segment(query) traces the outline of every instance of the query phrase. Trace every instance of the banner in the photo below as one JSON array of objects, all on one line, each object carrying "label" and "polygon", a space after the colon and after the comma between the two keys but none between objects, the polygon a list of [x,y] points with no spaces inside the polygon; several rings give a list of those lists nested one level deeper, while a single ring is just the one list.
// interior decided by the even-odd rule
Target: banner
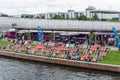
[{"label": "banner", "polygon": [[114,34],[115,39],[118,46],[120,49],[120,42],[119,37],[117,31],[115,27],[113,27],[112,30]]},{"label": "banner", "polygon": [[41,42],[41,28],[42,27],[38,26],[38,42]]}]

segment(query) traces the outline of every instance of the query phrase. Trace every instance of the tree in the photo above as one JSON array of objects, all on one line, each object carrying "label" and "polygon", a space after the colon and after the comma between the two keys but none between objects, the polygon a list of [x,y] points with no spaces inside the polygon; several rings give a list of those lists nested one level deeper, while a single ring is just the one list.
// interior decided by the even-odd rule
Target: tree
[{"label": "tree", "polygon": [[75,20],[75,18],[70,18],[70,20]]},{"label": "tree", "polygon": [[40,17],[38,16],[36,17],[34,18],[36,19],[40,19]]},{"label": "tree", "polygon": [[88,18],[86,19],[89,21],[92,19]]},{"label": "tree", "polygon": [[63,17],[59,15],[56,15],[52,18],[55,19],[63,19]]},{"label": "tree", "polygon": [[31,15],[26,15],[25,18],[31,18],[31,19],[35,16]]},{"label": "tree", "polygon": [[6,14],[2,14],[1,17],[10,17]]},{"label": "tree", "polygon": [[27,36],[27,40],[32,39],[30,38],[31,36],[30,32],[27,32],[26,35]]},{"label": "tree", "polygon": [[118,34],[119,39],[120,38],[120,34]]},{"label": "tree", "polygon": [[83,15],[79,17],[78,20],[88,20],[88,18],[84,15]]},{"label": "tree", "polygon": [[93,17],[93,20],[99,20],[98,15],[95,13]]},{"label": "tree", "polygon": [[107,19],[106,22],[111,22],[111,19]]},{"label": "tree", "polygon": [[22,16],[21,14],[21,18],[24,18],[23,14]]},{"label": "tree", "polygon": [[95,33],[94,32],[90,32],[89,36],[90,44],[93,44],[91,43],[95,41]]},{"label": "tree", "polygon": [[42,19],[45,19],[45,16],[42,16]]},{"label": "tree", "polygon": [[24,16],[24,18],[30,18],[30,16],[26,16],[28,15]]},{"label": "tree", "polygon": [[32,18],[30,19],[34,18],[34,15],[21,15],[21,18]]}]

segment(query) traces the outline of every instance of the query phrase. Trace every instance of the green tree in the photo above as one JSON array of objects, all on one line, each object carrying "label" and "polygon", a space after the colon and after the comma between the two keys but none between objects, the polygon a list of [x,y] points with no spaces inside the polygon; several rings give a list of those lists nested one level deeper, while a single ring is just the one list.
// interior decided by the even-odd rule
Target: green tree
[{"label": "green tree", "polygon": [[119,39],[120,38],[120,34],[118,34]]},{"label": "green tree", "polygon": [[94,32],[90,32],[89,36],[90,44],[93,44],[91,43],[95,41],[95,33]]},{"label": "green tree", "polygon": [[92,19],[88,18],[86,19],[89,21]]},{"label": "green tree", "polygon": [[75,20],[75,18],[70,18],[70,20]]},{"label": "green tree", "polygon": [[114,19],[110,20],[113,22],[118,22],[118,20]]},{"label": "green tree", "polygon": [[26,15],[25,18],[31,18],[31,19],[35,16],[31,15]]},{"label": "green tree", "polygon": [[63,17],[59,15],[56,15],[52,18],[55,19],[63,19]]},{"label": "green tree", "polygon": [[34,18],[34,15],[21,15],[21,18],[32,18],[30,19]]},{"label": "green tree", "polygon": [[36,19],[40,19],[40,17],[38,16],[36,17],[34,18]]},{"label": "green tree", "polygon": [[78,20],[88,20],[88,18],[84,15],[83,15],[79,17]]},{"label": "green tree", "polygon": [[2,14],[1,17],[10,17],[6,14]]},{"label": "green tree", "polygon": [[28,40],[32,38],[29,37],[31,36],[30,32],[27,32],[26,35]]},{"label": "green tree", "polygon": [[23,14],[22,16],[21,14],[21,18],[24,18]]},{"label": "green tree", "polygon": [[95,13],[93,17],[93,20],[99,20],[98,15]]},{"label": "green tree", "polygon": [[111,19],[107,19],[106,22],[111,22]]},{"label": "green tree", "polygon": [[26,16],[23,17],[25,18],[30,18],[30,17],[26,15]]},{"label": "green tree", "polygon": [[45,16],[42,16],[42,19],[45,19]]}]

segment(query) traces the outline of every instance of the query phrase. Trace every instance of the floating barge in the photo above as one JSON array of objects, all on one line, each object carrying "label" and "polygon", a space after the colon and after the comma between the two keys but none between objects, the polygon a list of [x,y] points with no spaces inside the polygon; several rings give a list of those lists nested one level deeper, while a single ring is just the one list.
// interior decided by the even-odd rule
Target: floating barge
[{"label": "floating barge", "polygon": [[98,63],[86,62],[79,61],[69,60],[56,58],[52,58],[39,56],[25,54],[21,54],[10,52],[0,52],[0,56],[4,56],[16,58],[29,60],[36,61],[44,62],[48,63],[57,64],[69,66],[78,67],[92,69],[101,70],[105,71],[118,72],[119,74],[120,70],[120,66],[116,65],[102,64]]}]

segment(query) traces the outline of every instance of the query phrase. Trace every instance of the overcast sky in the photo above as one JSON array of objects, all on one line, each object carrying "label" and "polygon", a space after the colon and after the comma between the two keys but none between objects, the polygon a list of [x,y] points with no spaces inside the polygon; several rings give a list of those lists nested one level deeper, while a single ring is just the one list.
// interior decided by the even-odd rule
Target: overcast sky
[{"label": "overcast sky", "polygon": [[37,13],[54,12],[65,12],[69,9],[72,9],[78,11],[84,11],[88,6],[92,6],[96,7],[96,9],[106,10],[110,10],[109,9],[117,11],[117,10],[120,11],[120,0],[0,0],[0,12],[5,13],[12,15],[18,15],[26,13],[34,14]]}]

